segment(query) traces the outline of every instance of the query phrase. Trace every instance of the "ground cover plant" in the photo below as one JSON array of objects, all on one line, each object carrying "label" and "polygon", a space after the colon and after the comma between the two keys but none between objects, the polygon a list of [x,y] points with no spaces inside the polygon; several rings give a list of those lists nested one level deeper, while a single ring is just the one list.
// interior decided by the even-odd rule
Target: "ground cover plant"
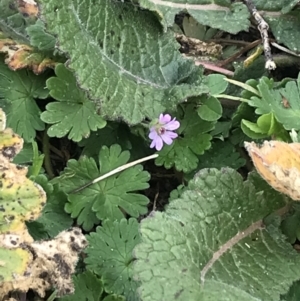
[{"label": "ground cover plant", "polygon": [[0,300],[7,301],[187,301],[277,301],[300,301],[300,72],[300,6],[297,0],[209,1],[109,0],[1,0],[0,5]]}]

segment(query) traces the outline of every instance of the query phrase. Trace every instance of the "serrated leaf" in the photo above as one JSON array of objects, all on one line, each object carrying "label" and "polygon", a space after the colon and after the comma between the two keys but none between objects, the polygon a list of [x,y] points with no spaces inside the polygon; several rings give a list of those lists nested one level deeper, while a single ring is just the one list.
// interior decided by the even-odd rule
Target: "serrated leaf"
[{"label": "serrated leaf", "polygon": [[272,112],[278,121],[283,125],[285,129],[290,130],[294,128],[296,130],[300,129],[300,125],[299,121],[300,115],[300,73],[296,82],[292,81],[287,82],[284,88],[278,89],[273,88],[273,82],[268,79],[264,77],[259,81],[257,88],[260,90],[261,98],[254,96],[249,100],[248,104],[252,106],[257,108],[255,112],[258,114],[266,114]]},{"label": "serrated leaf", "polygon": [[55,37],[46,32],[45,31],[45,26],[39,19],[35,24],[31,25],[26,28],[26,32],[27,32],[30,38],[30,44],[40,50],[45,51],[54,51],[55,44],[56,40]]},{"label": "serrated leaf", "polygon": [[85,260],[88,269],[101,276],[105,290],[109,293],[121,294],[125,296],[127,301],[135,301],[139,300],[136,290],[137,290],[137,283],[133,279],[133,268],[134,258],[132,253],[134,248],[140,241],[140,237],[138,229],[139,225],[136,219],[130,218],[129,220],[123,219],[119,221],[114,221],[108,220],[104,221],[102,227],[97,227],[96,233],[91,233],[87,238],[89,242],[89,246],[86,250],[87,256]]},{"label": "serrated leaf", "polygon": [[201,119],[202,119],[206,121],[217,121],[222,115],[223,110],[220,101],[216,98],[212,96],[208,97],[203,97],[203,96],[199,99],[201,99],[201,104],[197,111]]},{"label": "serrated leaf", "polygon": [[90,157],[98,157],[99,152],[104,145],[108,147],[114,144],[118,144],[125,150],[130,150],[132,155],[134,151],[138,152],[141,151],[141,147],[137,149],[134,145],[140,144],[142,140],[138,140],[136,136],[131,133],[129,128],[123,123],[108,122],[108,124],[103,128],[91,133],[91,135],[87,138],[82,139],[78,144],[82,147],[84,147],[81,155],[84,155]]},{"label": "serrated leaf", "polygon": [[56,36],[58,41],[57,46],[63,53],[67,53],[70,58],[68,66],[73,70],[80,87],[89,92],[89,96],[95,101],[100,110],[101,114],[112,120],[120,118],[131,124],[137,124],[147,117],[151,119],[157,118],[166,108],[171,109],[188,97],[207,93],[208,89],[203,83],[203,77],[201,69],[194,66],[193,62],[183,58],[178,50],[178,46],[171,32],[162,34],[160,25],[151,12],[144,10],[134,10],[131,4],[107,0],[100,1],[46,0],[39,0],[41,11],[41,17],[46,23],[47,31]]},{"label": "serrated leaf", "polygon": [[211,145],[210,141],[212,137],[208,132],[214,128],[214,123],[205,121],[200,119],[192,104],[185,108],[185,114],[183,118],[177,117],[181,125],[179,129],[177,130],[180,136],[176,139],[171,146],[165,145],[159,153],[159,157],[155,161],[156,165],[168,168],[175,166],[178,171],[182,171],[186,173],[196,169],[198,161],[198,155],[203,154],[205,150],[209,149]]},{"label": "serrated leaf", "polygon": [[58,137],[60,138],[68,134],[68,138],[76,142],[81,141],[83,137],[89,137],[91,129],[93,131],[105,127],[106,123],[97,113],[96,105],[87,97],[87,93],[78,88],[76,83],[76,79],[70,70],[69,70],[62,64],[58,64],[55,69],[56,77],[52,77],[46,81],[46,85],[50,92],[48,93],[59,102],[51,102],[46,107],[46,111],[41,114],[41,118],[45,123],[54,124],[49,128],[47,132],[50,137]]},{"label": "serrated leaf", "polygon": [[130,155],[129,151],[121,151],[120,145],[113,145],[109,148],[103,145],[99,155],[99,161],[100,171],[98,168],[95,160],[91,158],[83,157],[78,161],[74,160],[69,160],[67,166],[61,175],[58,180],[63,191],[67,193],[69,203],[66,204],[65,209],[70,214],[72,218],[77,218],[77,224],[82,225],[85,230],[89,230],[101,220],[108,218],[112,220],[123,218],[125,212],[131,216],[136,217],[147,212],[147,205],[149,201],[146,196],[133,192],[145,189],[149,187],[148,181],[150,177],[149,173],[143,170],[141,165],[134,166],[122,172],[90,186],[76,193],[70,192],[88,183],[98,177],[110,171],[127,163],[129,159]]},{"label": "serrated leaf", "polygon": [[87,271],[83,273],[78,275],[73,276],[73,279],[75,290],[74,294],[62,297],[57,300],[61,301],[77,301],[81,300],[88,301],[99,301],[101,296],[103,292],[103,289],[101,281],[91,272]]},{"label": "serrated leaf", "polygon": [[210,4],[209,2],[204,0],[196,0],[191,6],[187,6],[186,1],[184,0],[174,2],[170,1],[139,0],[139,5],[144,8],[149,9],[157,13],[161,18],[162,25],[166,28],[172,26],[176,14],[184,10],[201,24],[214,28],[220,29],[231,33],[235,34],[242,30],[247,30],[250,24],[248,19],[249,17],[249,12],[246,6],[241,3],[233,3],[229,1],[219,1],[217,6],[212,0]]},{"label": "serrated leaf", "polygon": [[0,61],[0,104],[7,116],[7,125],[13,129],[18,134],[27,142],[32,141],[36,134],[36,130],[40,131],[44,129],[44,123],[40,120],[39,116],[41,112],[35,101],[35,98],[45,99],[48,95],[48,91],[45,87],[46,74],[37,76],[31,72],[26,70],[14,71],[10,70],[4,63]]},{"label": "serrated leaf", "polygon": [[25,143],[21,151],[17,154],[13,160],[13,163],[18,164],[23,164],[32,162],[33,155],[33,151],[32,144],[30,143]]},{"label": "serrated leaf", "polygon": [[245,165],[246,161],[245,159],[241,157],[240,153],[238,153],[235,147],[228,141],[215,141],[212,145],[212,147],[202,155],[199,157],[199,161],[198,170],[209,167],[212,168],[230,167],[236,170]]},{"label": "serrated leaf", "polygon": [[40,217],[36,220],[27,224],[28,230],[31,236],[33,236],[35,240],[40,239],[47,239],[52,238],[56,236],[61,232],[71,227],[73,223],[73,219],[65,212],[64,207],[67,202],[67,196],[63,192],[58,189],[57,185],[53,186],[47,179],[44,175],[39,175],[33,179],[37,183],[43,188],[47,195],[47,202],[41,213]]},{"label": "serrated leaf", "polygon": [[244,182],[241,176],[235,170],[224,168],[220,170],[212,169],[202,169],[189,184],[189,189],[183,193],[179,199],[171,201],[165,212],[156,212],[141,222],[142,243],[137,246],[135,250],[137,262],[134,268],[137,279],[141,281],[140,293],[142,301],[178,300],[259,301],[280,301],[280,295],[286,293],[293,282],[300,277],[300,256],[287,241],[277,228],[271,225],[266,228],[263,222],[264,217],[286,206],[288,199],[284,196],[276,192],[260,179],[261,187],[251,178]]}]

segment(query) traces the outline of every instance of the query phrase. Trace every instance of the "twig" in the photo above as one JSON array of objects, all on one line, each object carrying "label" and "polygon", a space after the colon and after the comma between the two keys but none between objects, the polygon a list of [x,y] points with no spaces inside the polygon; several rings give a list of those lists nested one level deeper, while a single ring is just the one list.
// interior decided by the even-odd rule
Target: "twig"
[{"label": "twig", "polygon": [[91,185],[96,183],[109,177],[126,169],[143,162],[153,159],[158,157],[158,154],[154,154],[147,157],[128,163],[117,168],[101,176],[82,186],[70,192],[70,194],[79,192],[80,191],[86,188]]},{"label": "twig", "polygon": [[272,70],[276,69],[276,65],[273,59],[269,42],[268,33],[269,26],[265,20],[261,17],[252,1],[253,0],[245,0],[245,2],[249,10],[257,22],[258,24],[258,28],[261,34],[263,45],[266,60],[265,67],[268,70]]},{"label": "twig", "polygon": [[195,61],[195,65],[197,66],[202,65],[205,69],[217,72],[223,74],[227,76],[234,76],[234,72],[223,68],[213,64],[205,62],[199,61]]},{"label": "twig", "polygon": [[239,51],[230,57],[225,60],[218,63],[218,66],[221,67],[225,66],[230,63],[231,63],[239,57],[244,53],[255,47],[261,43],[261,39],[254,41],[250,43]]},{"label": "twig", "polygon": [[280,45],[274,42],[271,42],[272,46],[273,46],[287,53],[297,57],[300,57],[300,54],[298,54],[292,51],[287,48]]}]

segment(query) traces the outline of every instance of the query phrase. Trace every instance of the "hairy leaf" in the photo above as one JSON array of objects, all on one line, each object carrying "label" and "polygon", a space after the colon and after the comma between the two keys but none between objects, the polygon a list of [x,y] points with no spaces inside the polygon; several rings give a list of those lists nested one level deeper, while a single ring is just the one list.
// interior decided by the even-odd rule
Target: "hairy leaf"
[{"label": "hairy leaf", "polygon": [[123,219],[119,221],[106,220],[101,227],[97,227],[96,233],[91,233],[87,238],[89,242],[89,246],[86,250],[87,256],[85,260],[88,269],[102,277],[103,284],[106,292],[125,295],[127,301],[135,301],[139,300],[136,292],[137,284],[133,279],[133,268],[134,258],[132,253],[134,248],[140,241],[140,236],[138,230],[139,225],[136,219],[130,218],[129,220]]},{"label": "hairy leaf", "polygon": [[186,0],[173,1],[153,0],[140,0],[139,2],[142,7],[155,11],[162,19],[162,23],[166,28],[173,25],[175,15],[184,10],[185,10],[201,24],[216,28],[232,33],[237,33],[242,30],[247,30],[250,24],[248,19],[249,15],[247,7],[241,3],[233,3],[229,0],[217,1],[218,3],[214,1],[198,0],[194,1],[192,5],[187,3]]},{"label": "hairy leaf", "polygon": [[235,171],[229,168],[224,168],[220,170],[212,169],[202,169],[189,184],[189,189],[183,192],[180,198],[170,202],[165,212],[156,212],[141,222],[142,243],[137,246],[135,250],[137,262],[134,268],[137,278],[142,283],[139,292],[143,301],[179,300],[258,301],[279,301],[281,294],[285,294],[294,281],[300,278],[300,256],[286,240],[279,230],[277,225],[270,223],[267,227],[263,221],[264,217],[277,210],[285,210],[288,199],[271,188],[256,174],[244,182],[241,176]]},{"label": "hairy leaf", "polygon": [[116,119],[120,118],[131,124],[137,124],[146,117],[152,119],[158,117],[160,113],[183,101],[189,96],[193,96],[208,92],[207,87],[202,83],[203,77],[201,69],[194,66],[192,62],[182,57],[178,50],[179,46],[176,42],[171,32],[162,33],[160,26],[153,14],[145,10],[137,10],[129,3],[107,0],[99,1],[63,0],[39,0],[41,11],[41,17],[46,23],[47,31],[56,36],[58,41],[57,46],[63,53],[67,53],[70,58],[69,66],[74,72],[80,87],[89,92],[89,96],[96,102],[102,114],[109,119]]}]

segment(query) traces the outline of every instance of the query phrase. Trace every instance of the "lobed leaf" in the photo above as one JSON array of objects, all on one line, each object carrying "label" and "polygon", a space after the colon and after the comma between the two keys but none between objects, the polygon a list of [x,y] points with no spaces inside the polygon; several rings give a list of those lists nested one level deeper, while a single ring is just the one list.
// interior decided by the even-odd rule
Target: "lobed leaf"
[{"label": "lobed leaf", "polygon": [[272,112],[278,121],[283,125],[286,130],[290,130],[294,128],[296,130],[300,129],[300,125],[299,121],[300,115],[300,75],[299,73],[297,81],[291,81],[287,82],[284,88],[276,89],[272,80],[267,79],[269,78],[264,77],[260,80],[257,87],[261,94],[261,98],[254,96],[250,99],[248,103],[252,106],[257,108],[255,112],[258,114],[267,114]]},{"label": "lobed leaf", "polygon": [[0,61],[0,105],[6,113],[8,126],[10,127],[27,142],[32,141],[36,134],[36,130],[40,131],[44,129],[44,125],[39,116],[41,112],[35,101],[36,98],[45,99],[48,95],[48,91],[45,87],[46,74],[37,76],[31,72],[26,70],[14,71],[10,70],[4,63]]},{"label": "lobed leaf", "polygon": [[76,301],[80,300],[91,301],[97,301],[102,300],[101,296],[103,292],[103,287],[101,282],[93,273],[89,271],[85,271],[84,273],[77,275],[73,276],[74,286],[75,289],[74,294],[66,296],[63,297],[58,300],[61,301]]},{"label": "lobed leaf", "polygon": [[100,171],[95,161],[93,158],[82,157],[79,161],[73,160],[69,160],[67,166],[61,175],[57,180],[60,184],[63,191],[67,193],[69,203],[66,204],[65,209],[70,214],[72,218],[77,218],[77,223],[82,226],[85,230],[90,230],[94,225],[99,223],[99,220],[110,219],[112,220],[121,219],[126,213],[134,217],[147,213],[147,205],[149,201],[147,197],[141,194],[135,192],[149,187],[148,183],[150,176],[148,172],[143,170],[141,165],[134,166],[95,184],[89,186],[81,191],[72,193],[72,191],[86,184],[100,176],[128,162],[130,155],[129,151],[122,151],[120,145],[113,145],[109,148],[103,145],[99,155],[99,161]]},{"label": "lobed leaf", "polygon": [[88,236],[89,246],[86,250],[87,256],[85,263],[87,264],[87,268],[102,277],[102,281],[106,292],[110,293],[121,294],[125,296],[127,301],[135,301],[139,300],[136,292],[137,284],[133,279],[133,266],[134,258],[132,253],[134,248],[140,241],[140,236],[138,230],[139,225],[137,220],[133,218],[128,219],[130,220],[122,219],[118,221],[106,220],[103,223],[101,227],[97,227],[96,233],[92,233]]},{"label": "lobed leaf", "polygon": [[77,87],[75,76],[62,64],[58,64],[55,69],[56,77],[52,77],[46,81],[46,85],[50,92],[48,93],[59,102],[51,102],[46,107],[46,111],[41,114],[41,119],[46,123],[53,124],[48,130],[47,132],[50,137],[62,137],[69,133],[68,138],[76,142],[81,141],[83,137],[87,138],[90,134],[90,131],[96,131],[97,129],[105,127],[106,123],[97,113],[96,105],[87,97],[87,93]]}]

